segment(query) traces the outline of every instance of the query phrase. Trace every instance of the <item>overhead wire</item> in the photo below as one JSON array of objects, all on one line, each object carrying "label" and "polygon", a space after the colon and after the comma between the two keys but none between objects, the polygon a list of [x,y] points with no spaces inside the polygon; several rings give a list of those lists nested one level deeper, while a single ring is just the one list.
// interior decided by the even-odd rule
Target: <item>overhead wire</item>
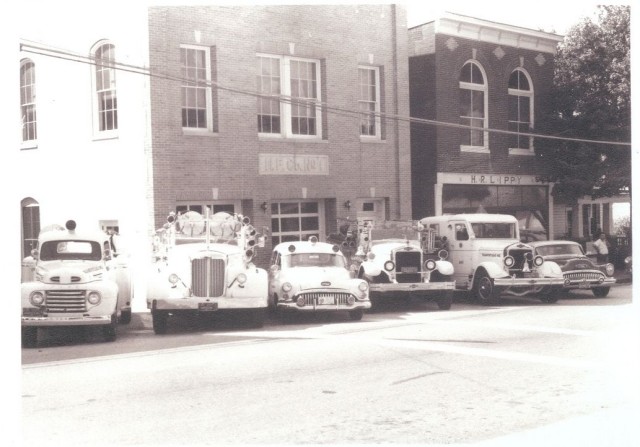
[{"label": "overhead wire", "polygon": [[[119,62],[111,59],[100,59],[90,55],[80,55],[67,50],[44,46],[39,43],[35,42],[32,44],[20,43],[20,51],[90,65],[106,65],[118,70],[181,83],[185,85],[208,87],[233,93],[265,99],[278,99],[281,103],[314,107],[320,107],[335,115],[349,117],[360,117],[363,112],[358,110],[344,108],[335,106],[323,101],[296,98],[286,95],[279,95],[263,94],[258,92],[229,87],[214,81],[196,81],[182,77],[159,72],[153,72],[148,68],[136,65]],[[366,112],[370,114],[385,120],[393,120],[400,122],[416,123],[450,128],[480,131],[491,133],[564,141],[615,146],[631,147],[631,142],[597,140],[550,135],[528,132],[520,132],[461,124],[383,112]],[[22,42],[33,42],[23,38]]]}]

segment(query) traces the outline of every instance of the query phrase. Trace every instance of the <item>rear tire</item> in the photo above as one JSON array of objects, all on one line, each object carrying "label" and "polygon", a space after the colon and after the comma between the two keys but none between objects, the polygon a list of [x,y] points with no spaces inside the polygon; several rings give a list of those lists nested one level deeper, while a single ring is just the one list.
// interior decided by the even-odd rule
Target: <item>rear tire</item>
[{"label": "rear tire", "polygon": [[167,326],[168,312],[156,310],[152,310],[152,323],[153,329],[155,334],[160,335],[166,334],[167,330]]}]

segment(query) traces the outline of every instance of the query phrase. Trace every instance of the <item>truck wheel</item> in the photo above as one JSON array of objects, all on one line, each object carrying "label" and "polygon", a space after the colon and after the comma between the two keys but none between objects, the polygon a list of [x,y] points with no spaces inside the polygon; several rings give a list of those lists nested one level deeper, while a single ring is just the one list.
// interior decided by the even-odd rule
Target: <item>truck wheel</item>
[{"label": "truck wheel", "polygon": [[451,307],[453,299],[453,291],[446,291],[442,293],[439,296],[436,300],[437,305],[440,310],[449,310]]},{"label": "truck wheel", "polygon": [[152,324],[154,333],[159,335],[166,334],[167,328],[167,322],[168,314],[166,311],[152,310]]},{"label": "truck wheel", "polygon": [[22,343],[22,347],[29,348],[35,348],[37,345],[37,327],[22,327],[21,333]]},{"label": "truck wheel", "polygon": [[597,288],[593,288],[592,291],[593,295],[597,297],[606,297],[608,294],[610,290],[610,287],[595,287]]},{"label": "truck wheel", "polygon": [[266,309],[253,309],[248,311],[247,316],[247,321],[248,327],[253,328],[262,328],[264,325],[264,321],[265,317]]},{"label": "truck wheel", "polygon": [[129,310],[123,310],[120,317],[119,322],[120,324],[124,324],[125,325],[130,323],[131,321],[132,313],[131,309],[127,309]]},{"label": "truck wheel", "polygon": [[116,335],[117,316],[115,312],[111,317],[111,323],[107,325],[102,328],[103,332],[103,336],[106,342],[112,342],[116,340]]},{"label": "truck wheel", "polygon": [[479,273],[479,277],[476,279],[474,291],[475,295],[479,302],[483,305],[490,305],[494,304],[497,300],[499,296],[499,292],[495,286],[492,278],[484,271]]},{"label": "truck wheel", "polygon": [[356,310],[349,311],[349,316],[352,321],[359,321],[362,319],[364,312],[362,309],[354,309]]}]

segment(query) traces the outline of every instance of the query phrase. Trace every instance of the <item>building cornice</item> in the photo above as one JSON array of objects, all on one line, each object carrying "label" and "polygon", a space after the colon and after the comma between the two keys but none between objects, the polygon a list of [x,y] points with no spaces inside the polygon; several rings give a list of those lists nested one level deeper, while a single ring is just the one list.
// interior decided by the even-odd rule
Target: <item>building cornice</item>
[{"label": "building cornice", "polygon": [[552,33],[524,28],[455,14],[448,13],[434,21],[435,33],[448,35],[456,37],[514,47],[543,52],[551,54],[556,54],[558,43],[563,42],[563,36]]}]

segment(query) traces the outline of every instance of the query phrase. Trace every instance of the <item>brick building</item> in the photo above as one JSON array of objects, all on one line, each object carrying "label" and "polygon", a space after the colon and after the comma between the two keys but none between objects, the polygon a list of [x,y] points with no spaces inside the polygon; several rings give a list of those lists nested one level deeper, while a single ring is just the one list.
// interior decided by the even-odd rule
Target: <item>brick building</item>
[{"label": "brick building", "polygon": [[[563,38],[556,35],[458,15],[449,14],[435,21],[409,29],[410,100],[411,116],[423,120],[411,124],[413,218],[450,213],[482,211],[517,215],[525,234],[546,239],[553,231],[553,200],[550,193],[552,185],[544,181],[544,172],[535,156],[533,138],[518,133],[532,133],[538,118],[548,111],[549,89],[553,79],[553,65],[556,46]],[[511,134],[494,132],[493,129],[515,132]]]},{"label": "brick building", "polygon": [[404,9],[395,5],[323,6],[225,6],[153,7],[149,9],[150,110],[152,127],[150,158],[153,163],[151,186],[153,221],[160,226],[170,210],[225,211],[246,214],[259,232],[269,237],[257,261],[266,263],[272,243],[318,236],[322,240],[336,229],[339,218],[406,219],[411,217],[409,124],[398,120],[380,118],[380,114],[409,116],[408,62],[406,16]]}]

